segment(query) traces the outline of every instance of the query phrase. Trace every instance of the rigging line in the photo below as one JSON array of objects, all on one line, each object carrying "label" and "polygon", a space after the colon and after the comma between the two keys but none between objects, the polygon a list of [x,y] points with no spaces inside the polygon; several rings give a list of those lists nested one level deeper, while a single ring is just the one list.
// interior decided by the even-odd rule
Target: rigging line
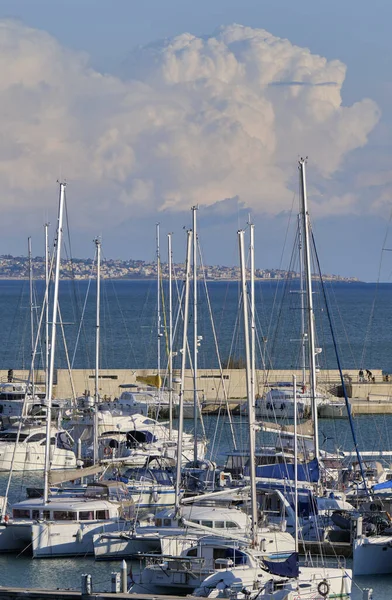
[{"label": "rigging line", "polygon": [[[214,319],[208,289],[202,253],[199,240],[197,240],[198,251],[200,264],[207,302],[208,309],[210,317],[215,349],[218,362],[218,366],[221,378],[220,381],[222,387],[226,409],[228,415],[231,433],[232,435],[234,449],[237,450],[237,445],[236,440],[228,398],[226,387],[224,382],[222,364],[220,356],[219,348]],[[211,452],[214,447],[219,419],[218,419],[216,425]],[[218,417],[220,416],[221,407],[219,407],[219,412]]]},{"label": "rigging line", "polygon": [[76,355],[78,348],[81,331],[83,327],[85,314],[89,295],[90,288],[93,277],[93,273],[95,268],[96,256],[96,250],[95,253],[88,280],[88,284],[87,288],[84,302],[82,308],[81,316],[78,330],[75,342],[73,354],[71,362],[70,368],[73,369]]},{"label": "rigging line", "polygon": [[381,272],[383,260],[383,253],[388,250],[385,246],[387,241],[388,236],[391,222],[392,218],[392,210],[391,210],[388,222],[386,228],[381,250],[377,277],[375,294],[372,305],[371,312],[369,319],[368,324],[365,335],[364,345],[362,354],[361,359],[361,368],[363,368],[365,361],[366,346],[370,337],[371,329],[373,324],[376,302],[379,290],[381,276]]},{"label": "rigging line", "polygon": [[361,456],[359,450],[351,410],[350,404],[348,400],[347,391],[343,374],[339,355],[331,316],[323,278],[320,267],[319,259],[312,230],[311,231],[311,237],[314,249],[318,272],[320,279],[323,296],[331,332],[340,378],[345,400],[346,407],[349,419],[349,422],[358,461],[365,490],[370,497],[371,495],[367,487],[364,469]]},{"label": "rigging line", "polygon": [[[277,302],[277,294],[279,287],[280,281],[278,281],[278,285],[276,286],[275,295],[273,303],[273,309],[271,313],[271,316],[267,339],[269,339],[272,326],[273,311],[278,310],[276,317],[276,323],[278,324],[273,335],[271,335],[272,341],[270,348],[271,356],[276,359],[276,353],[279,343],[279,337],[283,328],[283,312],[285,307],[284,303],[288,296],[289,284],[289,279],[286,278],[280,287],[283,287],[281,295],[280,303]],[[274,366],[271,361],[269,368],[266,372],[266,376],[265,378],[267,384],[268,382],[270,373],[270,369]],[[289,264],[291,265],[293,260],[293,256],[295,252],[295,249],[293,245],[291,258]]]},{"label": "rigging line", "polygon": [[[282,267],[284,254],[286,249],[286,245],[288,240],[288,235],[291,228],[291,221],[292,219],[294,202],[296,197],[296,193],[293,193],[292,203],[287,224],[285,236],[281,254],[279,265],[280,271]],[[275,292],[275,297],[272,308],[270,322],[270,326],[272,326],[272,317],[276,299],[279,288],[279,280]],[[267,332],[269,336],[270,328],[269,326]]]}]

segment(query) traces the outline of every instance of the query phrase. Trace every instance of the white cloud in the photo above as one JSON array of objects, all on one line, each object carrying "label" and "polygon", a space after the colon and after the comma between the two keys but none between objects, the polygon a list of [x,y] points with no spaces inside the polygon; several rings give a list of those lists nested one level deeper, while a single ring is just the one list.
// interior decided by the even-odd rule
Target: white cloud
[{"label": "white cloud", "polygon": [[[275,214],[290,207],[295,184],[296,160],[300,154],[309,154],[311,167],[322,178],[329,178],[341,165],[347,153],[366,144],[369,135],[379,118],[378,108],[372,100],[364,99],[348,107],[342,105],[341,90],[347,69],[339,60],[330,61],[264,31],[236,25],[221,28],[211,36],[200,38],[187,34],[134,51],[126,63],[122,77],[101,74],[90,68],[86,56],[68,50],[47,34],[11,21],[1,21],[0,27],[0,180],[2,209],[19,208],[23,210],[45,209],[53,199],[53,181],[62,174],[73,184],[71,194],[77,194],[78,220],[87,227],[102,223],[110,211],[112,225],[131,215],[168,208],[175,210],[185,209],[196,203],[210,205],[228,198],[238,198],[243,205],[257,211]],[[342,209],[335,197],[319,210],[321,214],[341,213]],[[352,195],[346,195],[343,212],[356,208]]]}]

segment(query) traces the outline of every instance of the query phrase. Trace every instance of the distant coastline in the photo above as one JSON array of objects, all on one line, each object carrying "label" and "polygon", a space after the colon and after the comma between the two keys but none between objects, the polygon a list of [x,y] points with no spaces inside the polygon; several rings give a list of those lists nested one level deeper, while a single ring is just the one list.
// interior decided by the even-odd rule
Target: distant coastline
[{"label": "distant coastline", "polygon": [[[127,280],[149,280],[157,278],[157,264],[135,259],[124,260],[116,259],[109,259],[101,262],[101,276],[106,279]],[[15,257],[10,255],[1,255],[0,260],[0,280],[25,280],[29,278],[29,258],[24,256]],[[87,280],[94,275],[95,267],[93,259],[73,259],[71,260],[63,260],[61,264],[61,278],[69,280]],[[207,281],[238,281],[240,277],[239,267],[232,267],[216,265],[214,266],[203,266],[204,276]],[[296,280],[300,277],[297,272],[278,269],[256,269],[255,274],[256,281],[268,282],[289,279]],[[45,280],[45,263],[43,257],[33,257],[32,262],[32,272],[35,280]],[[327,274],[323,274],[323,279],[327,281],[346,282],[361,282],[358,278]],[[181,263],[173,266],[174,273],[179,280],[185,276],[185,265]],[[163,279],[168,279],[168,263],[161,263],[159,268]]]}]

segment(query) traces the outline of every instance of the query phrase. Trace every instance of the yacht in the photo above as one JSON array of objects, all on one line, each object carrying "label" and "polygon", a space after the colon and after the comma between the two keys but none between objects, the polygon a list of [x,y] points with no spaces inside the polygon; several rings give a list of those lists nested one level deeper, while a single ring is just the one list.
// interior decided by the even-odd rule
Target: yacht
[{"label": "yacht", "polygon": [[[46,436],[46,425],[35,421],[21,425],[14,424],[6,429],[0,431],[0,472],[9,472],[12,466],[13,471],[43,471],[45,462]],[[66,469],[75,468],[78,462],[73,450],[74,442],[69,433],[65,430],[51,427],[50,450],[50,455],[51,469]]]}]

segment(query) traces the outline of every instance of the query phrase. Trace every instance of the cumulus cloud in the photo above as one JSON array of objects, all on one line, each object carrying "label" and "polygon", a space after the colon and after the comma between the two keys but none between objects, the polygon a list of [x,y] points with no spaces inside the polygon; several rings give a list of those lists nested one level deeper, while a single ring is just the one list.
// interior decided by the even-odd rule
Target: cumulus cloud
[{"label": "cumulus cloud", "polygon": [[[89,67],[88,57],[65,48],[48,34],[12,21],[1,21],[0,26],[0,181],[3,209],[18,208],[23,211],[46,207],[52,198],[53,180],[64,174],[77,191],[80,224],[103,223],[109,212],[114,220],[164,209],[184,210],[195,204],[213,206],[227,199],[235,199],[247,208],[272,215],[290,208],[295,183],[296,161],[300,154],[307,154],[318,177],[328,179],[340,168],[347,153],[366,144],[368,136],[379,119],[379,109],[371,99],[363,99],[350,106],[343,106],[341,92],[346,73],[345,65],[337,60],[329,61],[263,30],[235,25],[220,28],[210,36],[201,37],[185,34],[133,51],[118,76],[99,73]],[[343,207],[336,198],[326,202],[321,214],[341,213]],[[356,202],[348,193],[344,198],[343,212],[350,211]]]}]

